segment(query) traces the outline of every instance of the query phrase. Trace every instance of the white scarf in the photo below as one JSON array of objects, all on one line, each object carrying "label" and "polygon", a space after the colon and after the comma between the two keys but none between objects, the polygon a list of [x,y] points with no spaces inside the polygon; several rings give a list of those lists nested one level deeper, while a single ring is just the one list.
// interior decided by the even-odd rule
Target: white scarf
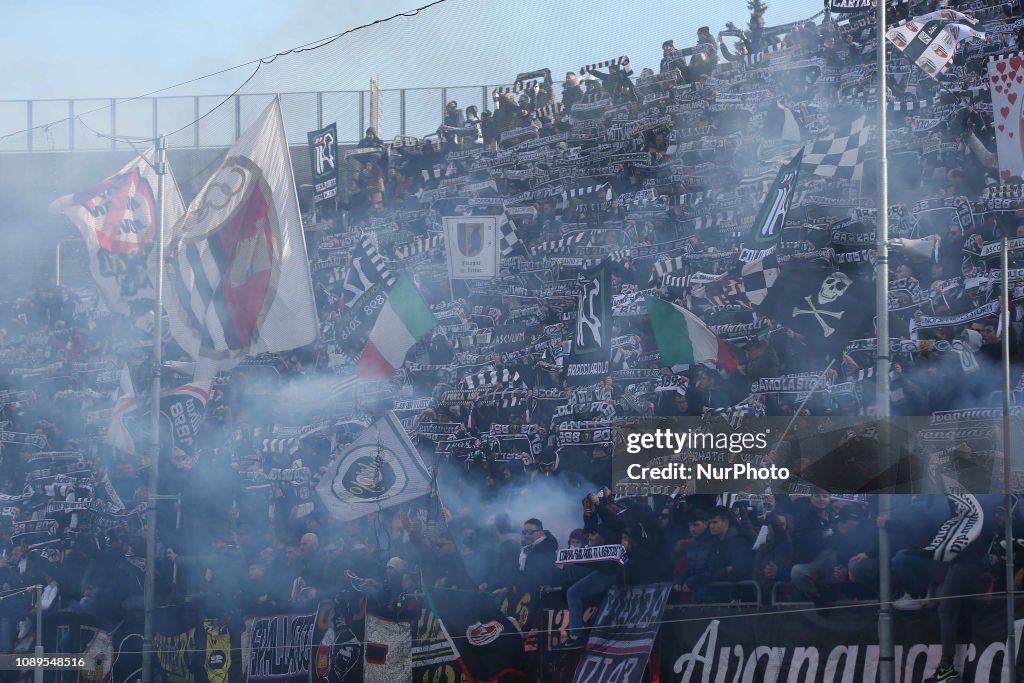
[{"label": "white scarf", "polygon": [[532,548],[546,539],[547,535],[544,531],[541,532],[542,536],[530,544],[521,548],[519,559],[519,567],[520,571],[525,571],[525,567],[527,555],[531,552]]}]

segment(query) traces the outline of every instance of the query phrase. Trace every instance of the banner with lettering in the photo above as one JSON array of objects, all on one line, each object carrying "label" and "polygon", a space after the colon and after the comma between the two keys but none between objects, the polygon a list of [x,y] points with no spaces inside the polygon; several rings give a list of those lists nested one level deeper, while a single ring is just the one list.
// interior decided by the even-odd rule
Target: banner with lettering
[{"label": "banner with lettering", "polygon": [[497,216],[473,216],[471,217],[444,217],[443,221],[449,274],[450,279],[489,279],[497,276],[500,259],[499,242],[497,234]]},{"label": "banner with lettering", "polygon": [[579,278],[575,322],[575,331],[572,341],[572,352],[566,364],[566,376],[572,384],[588,384],[602,379],[610,370],[612,328],[611,317],[611,278],[609,268],[602,266]]},{"label": "banner with lettering", "polygon": [[306,680],[309,674],[314,631],[316,623],[316,614],[279,614],[268,616],[246,617],[241,643],[242,649],[242,681],[263,681]]},{"label": "banner with lettering", "polygon": [[169,607],[157,611],[156,618],[154,642],[156,651],[156,665],[162,679],[168,683],[196,683],[199,679],[197,672],[203,669],[199,656],[205,649],[205,638],[198,640],[198,618],[195,609],[184,607]]},{"label": "banner with lettering", "polygon": [[309,150],[312,167],[314,190],[313,198],[317,208],[326,203],[330,202],[337,196],[337,141],[336,122],[321,129],[308,133]]},{"label": "banner with lettering", "polygon": [[622,683],[640,683],[645,669],[671,588],[671,583],[659,583],[626,587],[613,586],[602,604],[587,642],[587,648],[576,670],[573,683],[606,683],[613,680]]},{"label": "banner with lettering", "polygon": [[[660,633],[655,656],[659,658],[663,679],[679,683],[700,683],[723,680],[780,681],[877,681],[879,658],[877,607],[845,606],[842,618],[812,610],[784,613],[761,613],[742,618],[717,618],[709,613],[706,620],[697,607],[687,607],[685,611],[667,615]],[[964,680],[974,683],[998,683],[1002,680],[1002,661],[1005,653],[1006,619],[1003,602],[994,601],[978,609],[970,609],[961,630],[954,664]],[[939,622],[933,613],[894,612],[895,665],[897,680],[918,681],[933,673],[941,657]],[[1020,664],[1020,634],[1024,625],[1024,619],[1016,620],[1018,650],[1016,660]],[[1024,602],[1017,601],[1018,614],[1024,606]]]}]

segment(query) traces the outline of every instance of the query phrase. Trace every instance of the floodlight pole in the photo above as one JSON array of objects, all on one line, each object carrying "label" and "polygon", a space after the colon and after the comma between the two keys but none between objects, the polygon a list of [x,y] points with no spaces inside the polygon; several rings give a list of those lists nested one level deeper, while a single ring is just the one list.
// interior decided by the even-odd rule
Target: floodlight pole
[{"label": "floodlight pole", "polygon": [[146,534],[146,559],[144,583],[144,628],[141,679],[142,683],[152,683],[155,627],[154,618],[155,603],[156,537],[160,444],[160,405],[163,326],[162,322],[164,262],[164,232],[166,176],[166,136],[159,136],[155,170],[158,177],[156,227],[155,233],[157,260],[155,291],[153,341],[153,375],[151,393],[152,404],[150,458],[148,476],[147,523]]},{"label": "floodlight pole", "polygon": [[[876,358],[876,413],[879,423],[879,445],[891,472],[897,461],[891,457],[889,440],[890,398],[890,380],[888,297],[888,203],[887,121],[886,1],[877,0],[878,130],[880,161],[877,181],[879,200],[876,240],[877,259],[875,272],[877,349]],[[878,619],[879,651],[879,683],[895,683],[891,593],[891,549],[888,531],[885,527],[879,529],[879,610]],[[891,512],[890,492],[884,490],[879,497],[878,513],[880,518],[888,519]]]}]

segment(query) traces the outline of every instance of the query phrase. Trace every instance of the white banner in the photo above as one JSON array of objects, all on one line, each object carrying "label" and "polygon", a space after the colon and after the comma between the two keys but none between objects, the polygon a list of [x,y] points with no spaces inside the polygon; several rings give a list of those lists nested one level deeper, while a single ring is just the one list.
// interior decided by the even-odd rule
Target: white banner
[{"label": "white banner", "polygon": [[487,279],[498,276],[499,258],[499,243],[497,231],[497,216],[470,216],[468,217],[447,217],[443,218],[449,276],[452,279]]}]

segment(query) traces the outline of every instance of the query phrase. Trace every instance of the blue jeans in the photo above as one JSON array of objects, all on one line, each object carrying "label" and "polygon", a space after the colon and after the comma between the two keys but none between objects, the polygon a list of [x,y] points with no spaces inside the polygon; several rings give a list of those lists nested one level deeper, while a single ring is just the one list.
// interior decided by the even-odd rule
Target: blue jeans
[{"label": "blue jeans", "polygon": [[893,572],[908,593],[914,598],[924,598],[936,575],[948,566],[927,556],[923,556],[919,553],[912,553],[902,549],[892,558],[892,568]]},{"label": "blue jeans", "polygon": [[569,636],[579,636],[583,626],[583,599],[603,593],[616,583],[618,578],[616,573],[593,570],[570,587],[567,592],[567,600],[569,611]]}]

